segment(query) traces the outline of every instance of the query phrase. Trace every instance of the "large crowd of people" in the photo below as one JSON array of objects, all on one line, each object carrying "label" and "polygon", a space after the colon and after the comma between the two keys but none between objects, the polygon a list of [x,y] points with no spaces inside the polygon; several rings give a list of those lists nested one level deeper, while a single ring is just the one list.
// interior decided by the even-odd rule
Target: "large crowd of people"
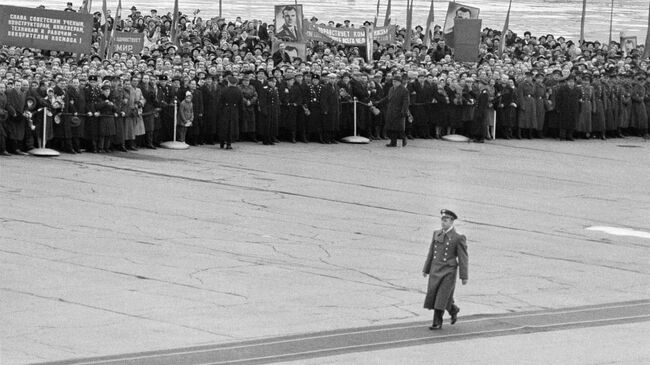
[{"label": "large crowd of people", "polygon": [[[355,123],[360,134],[372,140],[389,139],[389,148],[413,138],[436,139],[448,134],[462,134],[478,142],[493,138],[554,138],[562,140],[640,136],[648,138],[648,112],[650,108],[650,72],[643,46],[627,49],[616,42],[606,43],[586,41],[580,44],[551,34],[535,36],[526,31],[521,37],[509,30],[506,34],[487,28],[482,31],[478,62],[464,63],[454,61],[453,50],[447,46],[439,26],[435,28],[428,46],[421,25],[410,32],[411,42],[405,42],[406,30],[397,26],[394,44],[374,44],[371,60],[365,60],[363,48],[309,41],[304,59],[286,52],[283,40],[275,35],[273,25],[257,20],[202,19],[197,10],[191,15],[181,14],[176,31],[178,40],[172,44],[172,14],[160,15],[154,9],[143,15],[134,5],[130,14],[116,23],[109,13],[94,12],[93,53],[80,56],[53,51],[0,45],[0,155],[22,154],[45,141],[48,146],[68,153],[125,151],[155,147],[175,135],[190,145],[217,144],[229,150],[236,141],[260,142],[270,146],[280,141],[334,143],[342,136],[351,135]],[[145,33],[145,48],[141,54],[114,53],[99,56],[103,39],[113,30]],[[335,27],[355,27],[347,20]],[[69,2],[67,11],[76,11]]]}]

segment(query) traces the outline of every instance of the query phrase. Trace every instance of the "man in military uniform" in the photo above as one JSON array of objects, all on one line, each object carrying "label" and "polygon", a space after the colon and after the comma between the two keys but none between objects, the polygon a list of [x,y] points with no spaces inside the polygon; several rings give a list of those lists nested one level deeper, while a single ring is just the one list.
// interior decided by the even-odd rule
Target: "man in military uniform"
[{"label": "man in military uniform", "polygon": [[522,139],[522,131],[525,131],[528,139],[532,139],[532,131],[536,129],[537,117],[536,106],[536,102],[534,98],[535,86],[532,80],[532,72],[525,72],[525,78],[517,87],[518,113],[518,121],[517,138]]},{"label": "man in military uniform", "polygon": [[173,104],[174,100],[174,95],[171,87],[168,83],[169,79],[168,76],[163,74],[158,77],[158,81],[156,97],[158,105],[160,109],[160,126],[159,141],[168,141],[172,139],[173,128],[174,108]]},{"label": "man in military uniform", "polygon": [[446,309],[451,316],[451,325],[457,321],[457,315],[460,310],[454,303],[453,297],[456,281],[457,272],[464,286],[468,281],[468,253],[465,235],[457,233],[454,227],[454,222],[457,218],[457,214],[444,208],[441,212],[441,229],[434,231],[433,237],[423,269],[423,277],[429,276],[427,291],[423,308],[434,310],[433,324],[428,329],[433,330],[442,329],[443,315]]},{"label": "man in military uniform", "polygon": [[269,77],[259,89],[258,98],[260,111],[259,116],[260,116],[259,131],[264,145],[275,145],[274,139],[277,137],[279,115],[280,111],[280,105],[279,92],[276,86],[277,80],[273,77]]},{"label": "man in military uniform", "polygon": [[646,78],[644,73],[639,73],[631,83],[631,97],[632,103],[630,117],[630,127],[633,133],[640,136],[647,135],[648,125],[648,118],[645,101],[646,94],[645,83]]},{"label": "man in military uniform", "polygon": [[98,81],[98,77],[95,75],[88,75],[88,84],[83,88],[83,93],[86,104],[87,117],[85,123],[85,133],[88,140],[91,141],[91,145],[90,152],[96,152],[99,148],[96,144],[92,142],[97,131],[98,118],[96,117],[94,105],[100,102],[101,92]]},{"label": "man in military uniform", "polygon": [[324,138],[323,119],[320,101],[321,97],[321,91],[323,86],[320,82],[320,74],[314,73],[311,77],[311,83],[309,84],[309,88],[307,96],[307,106],[309,111],[308,120],[308,131],[317,134],[317,141],[322,144],[326,143]]},{"label": "man in military uniform", "polygon": [[546,98],[547,92],[546,87],[544,84],[544,76],[542,73],[538,73],[535,77],[534,90],[533,96],[535,100],[536,109],[534,128],[529,131],[531,134],[535,133],[535,138],[543,138],[543,132],[546,110]]}]

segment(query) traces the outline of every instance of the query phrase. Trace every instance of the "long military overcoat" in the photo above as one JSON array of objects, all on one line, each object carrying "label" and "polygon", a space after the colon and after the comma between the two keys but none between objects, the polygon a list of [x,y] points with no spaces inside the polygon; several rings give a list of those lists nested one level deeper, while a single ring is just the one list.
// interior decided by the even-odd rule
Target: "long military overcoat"
[{"label": "long military overcoat", "polygon": [[429,274],[427,292],[424,303],[424,308],[444,310],[450,306],[454,291],[457,272],[462,280],[468,279],[468,253],[465,235],[459,234],[453,229],[446,233],[440,229],[435,231],[423,269],[424,273]]}]

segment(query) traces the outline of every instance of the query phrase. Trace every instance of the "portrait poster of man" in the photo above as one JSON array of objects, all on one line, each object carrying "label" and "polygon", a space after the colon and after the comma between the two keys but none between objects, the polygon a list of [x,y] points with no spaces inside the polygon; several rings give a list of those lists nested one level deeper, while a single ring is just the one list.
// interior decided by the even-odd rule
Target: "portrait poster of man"
[{"label": "portrait poster of man", "polygon": [[302,60],[306,59],[306,43],[284,42],[274,42],[272,46],[272,57],[275,64],[279,64],[280,62],[289,63],[293,62],[296,58],[300,58]]},{"label": "portrait poster of man", "polygon": [[303,41],[303,10],[302,5],[275,5],[275,37],[286,42],[299,42]]},{"label": "portrait poster of man", "polygon": [[455,48],[454,41],[454,31],[455,19],[478,19],[480,10],[479,8],[465,5],[455,2],[450,2],[448,8],[443,29],[443,36],[446,42],[451,48]]},{"label": "portrait poster of man", "polygon": [[621,36],[620,46],[624,54],[624,56],[626,56],[630,55],[633,50],[636,49],[637,45],[637,37],[635,36]]}]

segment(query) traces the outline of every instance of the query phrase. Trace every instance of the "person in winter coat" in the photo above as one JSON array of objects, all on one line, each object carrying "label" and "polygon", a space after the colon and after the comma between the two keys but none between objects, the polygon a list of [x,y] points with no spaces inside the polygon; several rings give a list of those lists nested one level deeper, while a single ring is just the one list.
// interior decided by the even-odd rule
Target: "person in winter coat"
[{"label": "person in winter coat", "polygon": [[454,303],[453,297],[457,274],[465,286],[468,281],[468,267],[469,263],[466,236],[458,233],[453,225],[458,216],[453,211],[442,209],[441,214],[441,229],[434,232],[427,257],[423,269],[423,277],[429,276],[424,308],[434,310],[433,324],[428,329],[433,330],[438,330],[442,328],[443,316],[445,309],[451,314],[451,324],[456,323],[458,314],[460,310]]},{"label": "person in winter coat", "polygon": [[276,86],[277,80],[273,77],[272,77],[262,83],[259,89],[258,97],[259,105],[259,117],[258,132],[262,139],[264,145],[274,145],[277,136],[279,115],[280,113],[280,105],[279,92]]},{"label": "person in winter coat", "polygon": [[111,99],[111,85],[106,84],[101,87],[101,92],[102,94],[99,102],[94,105],[94,109],[98,114],[98,133],[97,138],[92,144],[97,146],[97,153],[109,152],[112,139],[116,132],[115,119],[117,115],[117,108]]},{"label": "person in winter coat", "polygon": [[337,74],[332,73],[327,76],[329,82],[323,85],[320,96],[320,104],[322,116],[321,121],[324,141],[329,144],[337,143],[335,136],[338,131],[340,126],[341,104],[341,98],[337,84]]},{"label": "person in winter coat", "polygon": [[184,99],[181,103],[178,109],[177,139],[181,142],[185,142],[186,132],[188,127],[192,126],[194,118],[192,98],[193,96],[191,92],[187,91]]},{"label": "person in winter coat", "polygon": [[232,143],[234,139],[236,139],[239,133],[239,119],[243,109],[243,97],[242,92],[238,86],[237,88],[238,80],[233,76],[229,76],[227,80],[229,85],[222,91],[218,104],[221,112],[219,123],[219,128],[220,148],[232,149]]},{"label": "person in winter coat", "polygon": [[250,82],[250,77],[253,77],[251,72],[243,77],[239,86],[242,92],[243,100],[242,115],[240,119],[240,127],[239,129],[242,136],[246,136],[249,140],[256,142],[256,118],[255,112],[258,107],[258,94],[255,87]]},{"label": "person in winter coat", "polygon": [[574,141],[573,134],[576,128],[580,111],[580,105],[582,94],[581,90],[575,86],[575,81],[571,76],[566,80],[566,85],[562,86],[558,89],[556,101],[556,107],[560,120],[560,138],[564,138],[569,141]]},{"label": "person in winter coat", "polygon": [[393,87],[389,90],[388,95],[377,102],[377,105],[385,105],[385,125],[390,141],[387,147],[396,147],[398,138],[402,138],[402,146],[407,146],[407,139],[405,133],[405,129],[406,119],[410,116],[409,109],[410,99],[409,92],[403,84],[408,81],[407,77],[402,78],[398,75],[393,77]]}]

